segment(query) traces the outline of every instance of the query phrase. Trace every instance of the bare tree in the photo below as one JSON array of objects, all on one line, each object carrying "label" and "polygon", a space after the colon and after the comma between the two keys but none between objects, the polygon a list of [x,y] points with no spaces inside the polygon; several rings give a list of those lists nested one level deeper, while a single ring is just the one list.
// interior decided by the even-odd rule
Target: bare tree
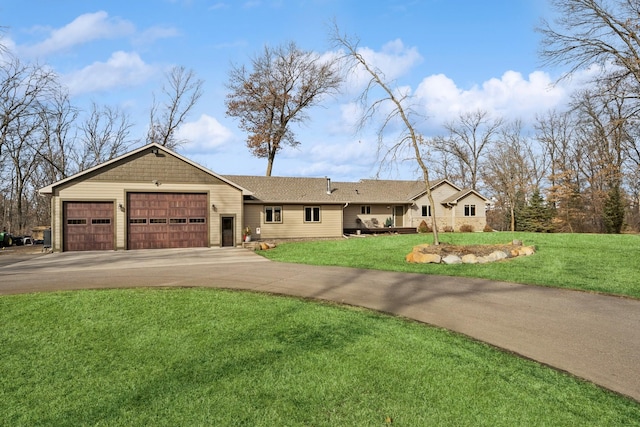
[{"label": "bare tree", "polygon": [[444,126],[450,135],[434,140],[437,144],[436,149],[453,157],[458,164],[462,181],[462,186],[478,190],[480,174],[480,166],[484,155],[490,146],[503,123],[502,118],[492,118],[488,112],[483,110],[478,110],[471,112],[464,112],[460,114],[457,120],[448,122]]},{"label": "bare tree", "polygon": [[38,156],[41,160],[40,170],[41,169],[39,185],[40,187],[65,178],[74,172],[72,163],[74,138],[73,132],[79,112],[71,103],[67,91],[60,87],[46,109],[42,109],[40,119],[42,144],[37,150]]},{"label": "bare tree", "polygon": [[510,220],[510,230],[515,232],[516,220],[516,207],[537,185],[535,176],[531,172],[535,169],[534,165],[536,161],[534,153],[529,141],[522,134],[522,125],[520,121],[515,121],[502,128],[496,137],[497,141],[493,150],[488,156],[483,169],[485,177],[485,181],[497,197],[500,207],[508,209]]},{"label": "bare tree", "polygon": [[147,137],[148,144],[153,142],[173,149],[185,142],[176,139],[176,131],[184,122],[190,112],[203,94],[203,80],[198,79],[194,71],[186,69],[182,66],[176,66],[166,75],[167,81],[162,90],[164,97],[164,102],[160,103],[154,98],[150,113],[150,122]]},{"label": "bare tree", "polygon": [[37,165],[37,149],[42,143],[40,131],[43,112],[59,88],[56,77],[49,69],[38,65],[25,64],[10,54],[6,54],[0,67],[0,175],[3,181],[2,227],[21,232],[25,230],[28,211],[30,206],[24,202],[28,192],[30,179]]},{"label": "bare tree", "polygon": [[[385,129],[392,123],[400,121],[402,129],[400,134],[392,145],[387,150],[382,161],[397,160],[399,152],[408,148],[412,153],[422,173],[431,210],[435,214],[435,204],[431,190],[429,175],[429,170],[421,154],[421,146],[425,145],[425,140],[415,129],[416,113],[408,106],[409,99],[407,95],[394,91],[390,84],[385,79],[384,74],[380,69],[369,63],[359,51],[358,40],[354,40],[340,33],[338,27],[334,26],[332,38],[336,46],[345,50],[344,58],[350,65],[352,69],[362,68],[371,78],[359,99],[365,108],[365,112],[360,121],[362,127],[376,116],[383,106],[391,105],[390,110],[385,112],[386,115],[378,131],[378,147],[384,147]],[[376,86],[384,92],[385,96],[372,102],[368,102],[370,93]],[[435,215],[432,218],[433,245],[440,245]]]},{"label": "bare tree", "polygon": [[253,58],[251,72],[243,66],[232,65],[227,86],[230,91],[226,98],[227,116],[240,118],[239,127],[248,132],[247,146],[255,157],[267,159],[266,175],[271,176],[276,155],[285,146],[299,146],[290,125],[308,120],[307,109],[318,104],[324,96],[336,92],[342,83],[342,78],[337,67],[338,63],[336,59],[326,59],[315,53],[301,50],[292,41],[289,44],[271,48],[266,46],[261,56]]},{"label": "bare tree", "polygon": [[[619,232],[622,225],[624,206],[620,196],[622,188],[623,170],[626,159],[625,142],[631,138],[629,131],[629,122],[630,112],[625,102],[626,96],[614,96],[607,90],[586,90],[577,94],[574,99],[575,110],[578,117],[577,135],[581,146],[585,149],[583,161],[580,165],[580,170],[589,185],[587,189],[592,211],[592,226],[596,231]],[[615,226],[610,227],[609,221],[613,217],[617,217]],[[612,206],[612,194],[616,200]]]},{"label": "bare tree", "polygon": [[638,21],[640,14],[640,3],[636,0],[550,0],[552,6],[559,15],[554,24],[544,21],[538,31],[543,35],[541,54],[546,63],[552,65],[570,65],[569,75],[579,70],[584,70],[595,64],[602,66],[603,74],[599,76],[601,82],[605,82],[608,87],[612,88],[630,81],[635,88],[633,96],[637,98],[640,87],[640,39]]},{"label": "bare tree", "polygon": [[26,116],[38,115],[41,111],[41,106],[52,94],[52,90],[56,85],[56,76],[50,69],[36,65],[23,64],[17,57],[9,55],[7,60],[0,65],[0,156],[2,153],[3,147],[10,133],[14,131],[13,126],[15,121]]},{"label": "bare tree", "polygon": [[76,166],[78,171],[84,170],[119,156],[127,150],[132,142],[129,136],[132,125],[127,115],[118,109],[107,106],[100,107],[93,102],[90,114],[80,125],[78,139],[81,146],[74,151]]}]

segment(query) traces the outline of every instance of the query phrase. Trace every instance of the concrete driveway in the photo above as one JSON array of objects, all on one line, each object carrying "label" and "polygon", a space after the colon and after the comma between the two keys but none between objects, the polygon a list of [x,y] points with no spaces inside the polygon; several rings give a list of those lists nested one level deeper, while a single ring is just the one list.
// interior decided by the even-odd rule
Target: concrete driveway
[{"label": "concrete driveway", "polygon": [[572,291],[474,279],[374,271],[339,267],[321,267],[271,262],[248,250],[235,248],[191,249],[74,253],[38,255],[0,266],[0,294],[80,289],[135,287],[200,286],[258,291],[331,301],[364,307],[405,317],[452,330],[570,373],[640,401],[640,300]]}]

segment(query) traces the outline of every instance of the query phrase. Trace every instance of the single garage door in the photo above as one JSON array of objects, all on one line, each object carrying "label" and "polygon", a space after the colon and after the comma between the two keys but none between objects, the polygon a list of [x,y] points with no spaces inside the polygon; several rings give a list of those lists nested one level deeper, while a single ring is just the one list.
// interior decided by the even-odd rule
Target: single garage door
[{"label": "single garage door", "polygon": [[136,249],[179,248],[194,247],[208,247],[208,211],[207,194],[179,193],[127,193],[127,214],[128,220],[127,249]]},{"label": "single garage door", "polygon": [[63,202],[63,251],[114,250],[114,206],[113,202]]}]

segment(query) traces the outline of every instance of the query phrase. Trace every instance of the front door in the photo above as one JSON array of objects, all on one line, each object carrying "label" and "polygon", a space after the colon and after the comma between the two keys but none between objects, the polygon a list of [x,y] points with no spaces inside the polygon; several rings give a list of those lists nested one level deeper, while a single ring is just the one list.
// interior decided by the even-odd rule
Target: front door
[{"label": "front door", "polygon": [[221,217],[222,237],[222,247],[234,247],[234,217]]},{"label": "front door", "polygon": [[394,207],[394,227],[403,227],[404,210],[404,206],[400,205]]}]

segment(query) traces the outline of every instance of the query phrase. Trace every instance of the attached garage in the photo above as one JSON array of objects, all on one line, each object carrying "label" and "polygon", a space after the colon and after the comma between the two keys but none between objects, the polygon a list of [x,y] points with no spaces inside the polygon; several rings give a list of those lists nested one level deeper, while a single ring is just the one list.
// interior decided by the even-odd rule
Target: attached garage
[{"label": "attached garage", "polygon": [[128,193],[127,197],[128,215],[127,249],[136,249],[179,248],[190,247],[208,247],[208,225],[207,194],[173,193],[150,193]]},{"label": "attached garage", "polygon": [[51,196],[52,251],[121,250],[225,246],[241,245],[244,208],[243,199],[252,193],[229,180],[158,144],[150,144],[40,189],[40,194]]},{"label": "attached garage", "polygon": [[64,251],[78,251],[111,250],[115,249],[114,218],[114,206],[113,202],[64,202],[63,205],[63,233]]}]

